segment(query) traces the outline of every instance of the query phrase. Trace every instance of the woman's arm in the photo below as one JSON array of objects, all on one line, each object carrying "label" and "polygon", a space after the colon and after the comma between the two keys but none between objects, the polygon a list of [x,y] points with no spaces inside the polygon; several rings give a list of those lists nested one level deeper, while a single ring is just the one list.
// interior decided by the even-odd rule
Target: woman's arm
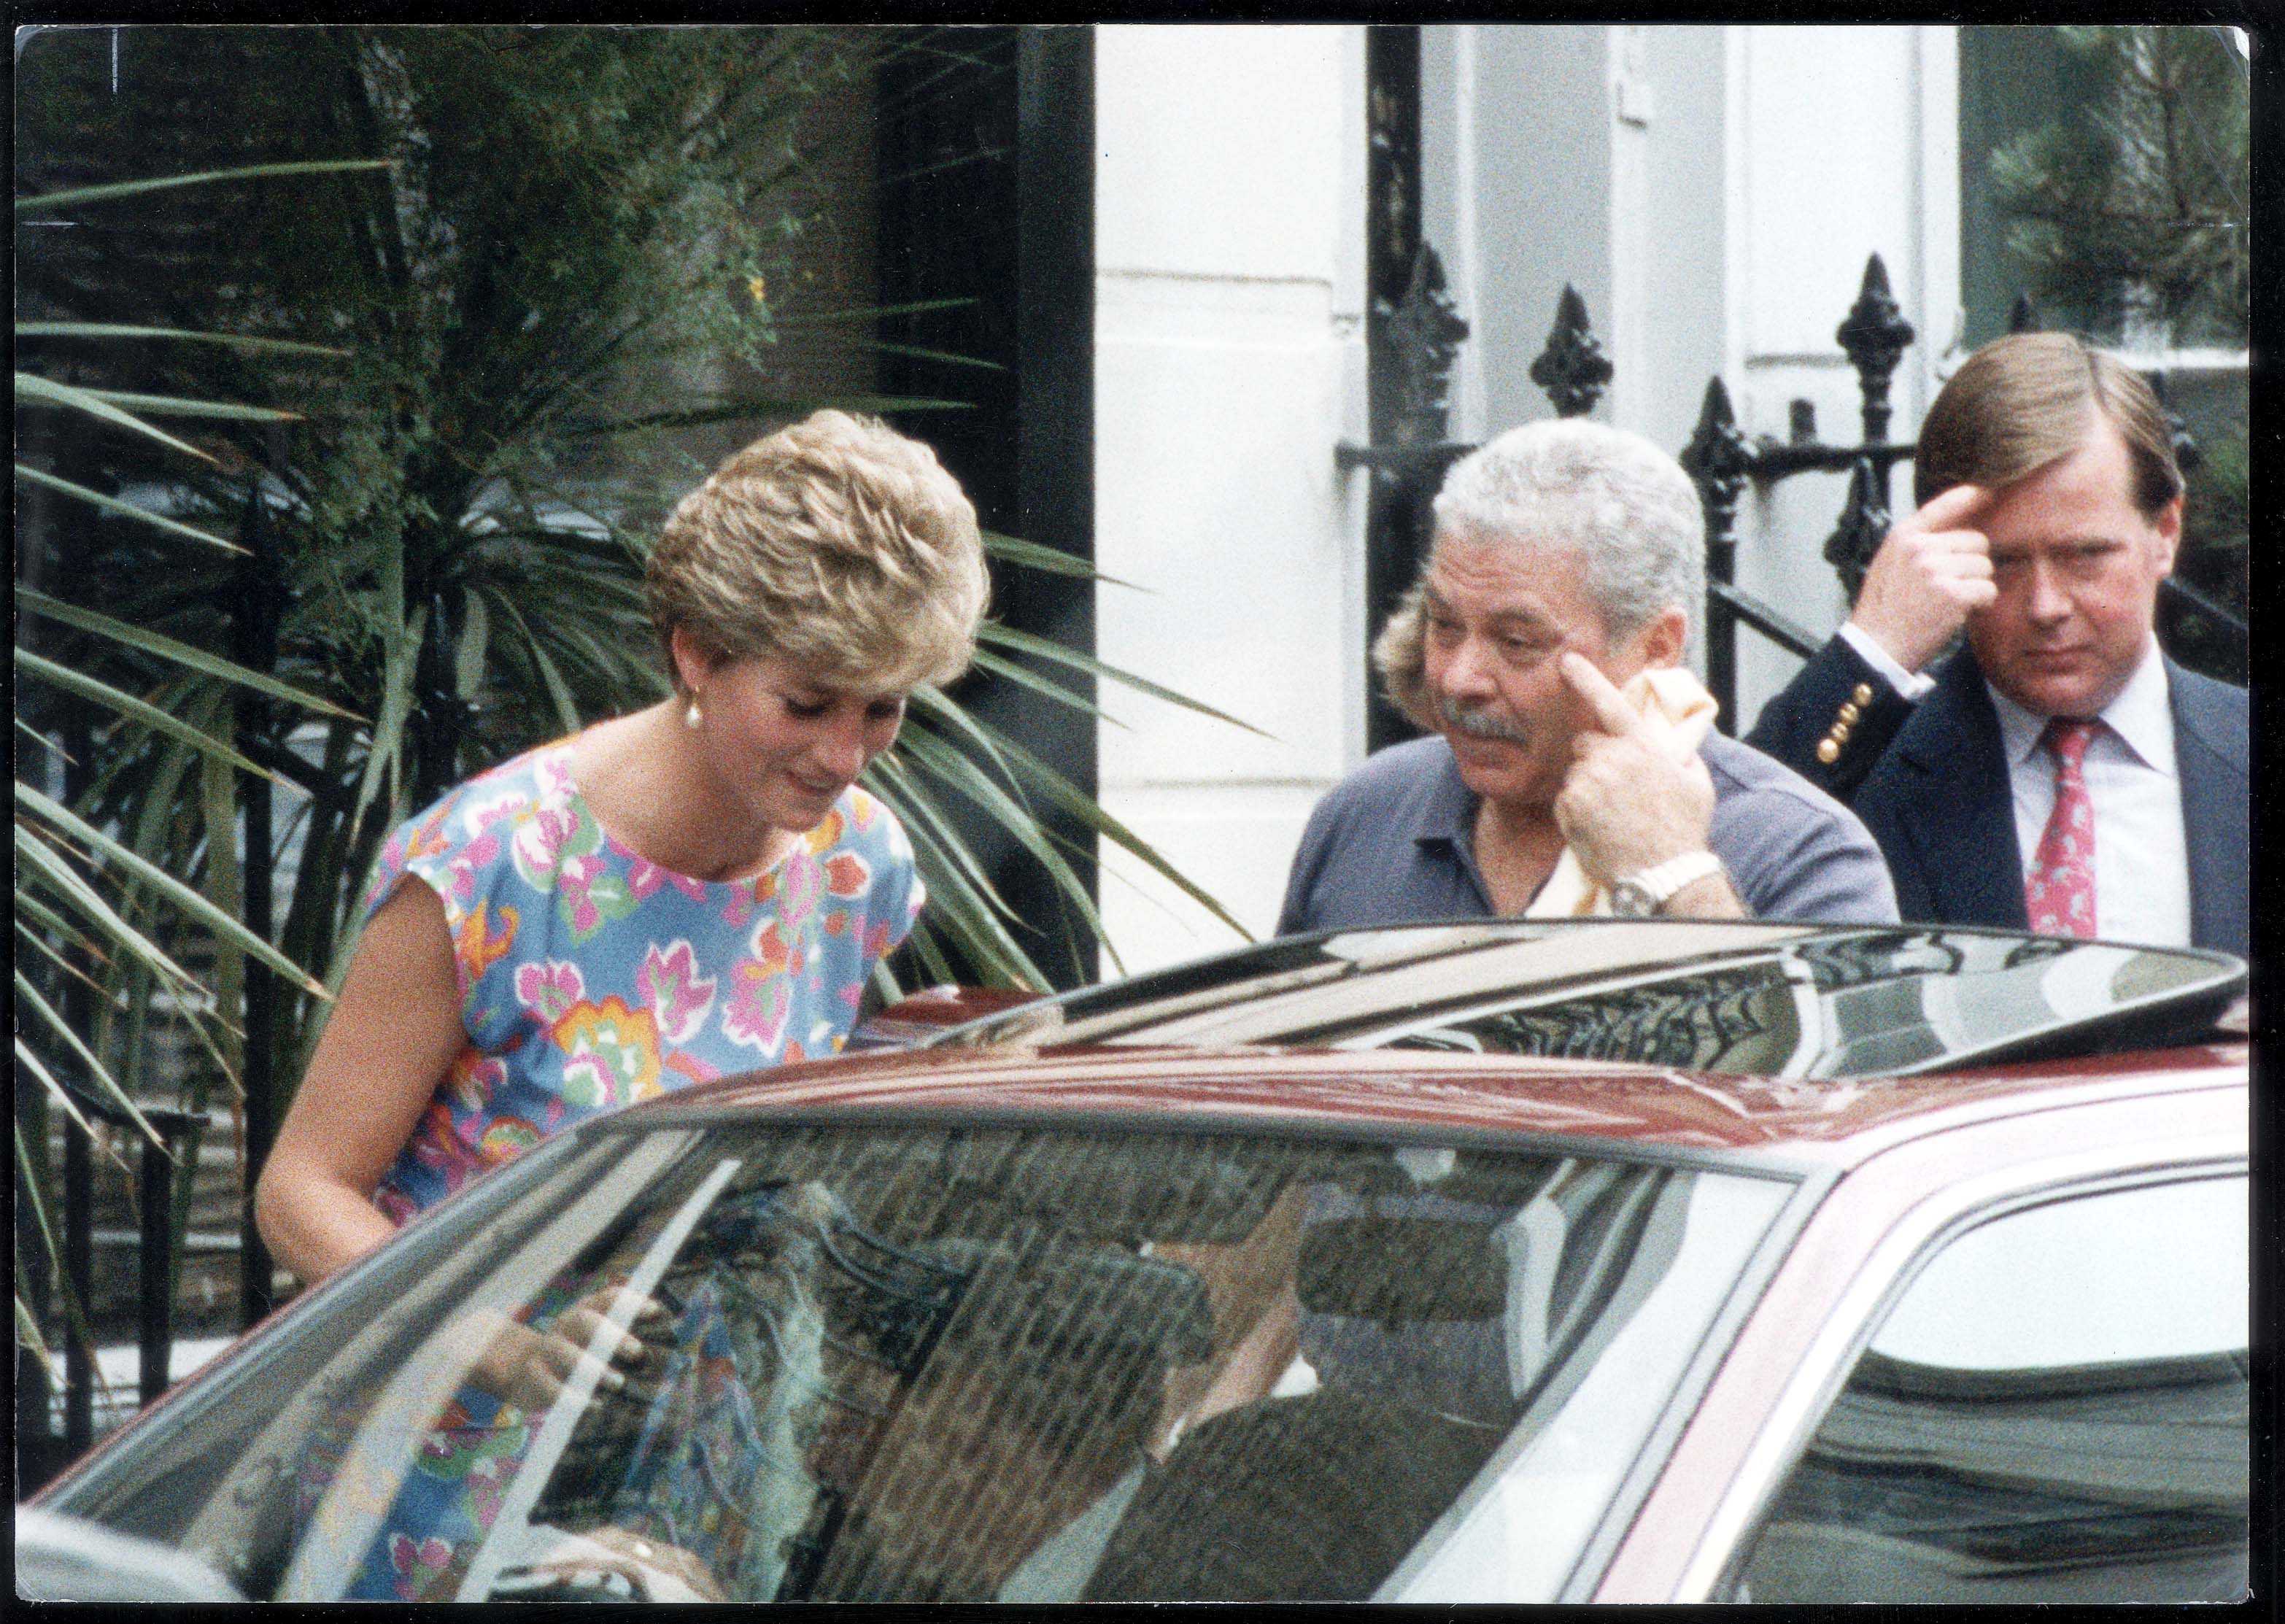
[{"label": "woman's arm", "polygon": [[396,1228],[372,1201],[373,1190],[412,1134],[452,1063],[467,1045],[454,951],[440,898],[417,878],[404,883],[367,922],[334,1007],[259,1181],[256,1195],[257,1226],[275,1257],[312,1285],[381,1243]]}]

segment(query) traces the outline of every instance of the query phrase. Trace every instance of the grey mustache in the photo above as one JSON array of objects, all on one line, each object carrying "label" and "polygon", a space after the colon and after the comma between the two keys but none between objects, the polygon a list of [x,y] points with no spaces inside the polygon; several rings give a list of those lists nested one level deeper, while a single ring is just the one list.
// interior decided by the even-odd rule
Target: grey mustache
[{"label": "grey mustache", "polygon": [[1513,720],[1491,710],[1471,710],[1449,697],[1438,697],[1435,709],[1439,718],[1447,727],[1476,736],[1490,738],[1524,746],[1530,743],[1528,733]]}]

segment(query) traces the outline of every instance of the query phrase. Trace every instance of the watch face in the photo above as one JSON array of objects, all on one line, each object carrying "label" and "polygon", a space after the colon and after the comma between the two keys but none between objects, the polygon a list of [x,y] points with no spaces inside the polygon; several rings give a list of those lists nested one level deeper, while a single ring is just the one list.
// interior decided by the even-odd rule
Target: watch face
[{"label": "watch face", "polygon": [[1612,888],[1612,910],[1614,914],[1622,917],[1648,917],[1655,913],[1659,902],[1649,890],[1632,879],[1618,881]]}]

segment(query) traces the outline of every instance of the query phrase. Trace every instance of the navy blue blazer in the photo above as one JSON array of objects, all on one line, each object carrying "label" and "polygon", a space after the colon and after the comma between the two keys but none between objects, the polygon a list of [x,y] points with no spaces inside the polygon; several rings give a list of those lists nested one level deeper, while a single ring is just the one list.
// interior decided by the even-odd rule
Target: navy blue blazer
[{"label": "navy blue blazer", "polygon": [[[2012,793],[1996,711],[1975,660],[1963,648],[1933,671],[1936,686],[1915,704],[1903,700],[1836,636],[1764,710],[1747,740],[1848,804],[1868,826],[1888,861],[1904,920],[2021,929],[2028,925],[2021,855],[2014,831]],[[2194,944],[2244,955],[2249,949],[2249,710],[2246,692],[2167,662],[2188,863]],[[1841,704],[1854,704],[1854,718],[1840,722]],[[1873,688],[1870,703],[1856,700],[1864,686]],[[1818,746],[1833,740],[1822,761]]]}]

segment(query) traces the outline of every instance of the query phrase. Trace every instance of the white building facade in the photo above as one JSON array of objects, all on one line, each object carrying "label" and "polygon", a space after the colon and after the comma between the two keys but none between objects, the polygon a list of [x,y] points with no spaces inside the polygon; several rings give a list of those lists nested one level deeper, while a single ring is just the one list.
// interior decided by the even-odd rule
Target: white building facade
[{"label": "white building facade", "polygon": [[[1272,931],[1287,867],[1311,804],[1365,754],[1364,473],[1340,468],[1336,446],[1365,441],[1366,43],[1359,26],[1108,27],[1096,29],[1095,538],[1097,588],[1097,652],[1247,722],[1258,735],[1108,685],[1097,743],[1101,800],[1262,938]],[[1858,439],[1859,381],[1834,334],[1875,252],[1918,338],[1893,377],[1894,438],[1909,436],[1956,353],[1961,331],[1957,31],[1948,27],[1461,25],[1420,29],[1421,222],[1470,330],[1453,379],[1450,437],[1473,443],[1554,410],[1528,376],[1567,283],[1579,289],[1615,375],[1593,414],[1680,451],[1718,373],[1746,435],[1786,436],[1794,400],[1811,402],[1825,440]],[[1737,530],[1739,584],[1817,634],[1846,613],[1840,581],[1818,553],[1844,505],[1845,476],[1807,475],[1743,498]],[[1101,893],[1117,974],[1237,945],[1236,933],[1113,849],[1103,850]],[[1750,632],[1739,632],[1739,708],[1748,722],[1798,663]]]}]

